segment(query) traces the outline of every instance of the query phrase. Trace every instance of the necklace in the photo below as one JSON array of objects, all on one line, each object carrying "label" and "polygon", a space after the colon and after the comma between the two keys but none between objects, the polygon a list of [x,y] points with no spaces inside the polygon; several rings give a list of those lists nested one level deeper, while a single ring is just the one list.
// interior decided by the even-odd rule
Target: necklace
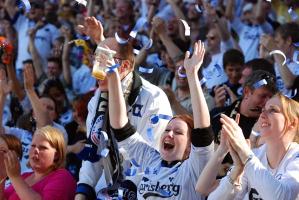
[{"label": "necklace", "polygon": [[285,158],[288,153],[290,148],[292,145],[292,143],[290,143],[287,148],[285,154],[283,154],[279,160],[279,163],[277,167],[273,168],[272,169],[269,163],[268,159],[266,156],[267,162],[267,167],[268,169],[275,178],[277,174],[277,171],[278,173],[280,166],[281,168],[281,164],[284,162],[282,162]]}]

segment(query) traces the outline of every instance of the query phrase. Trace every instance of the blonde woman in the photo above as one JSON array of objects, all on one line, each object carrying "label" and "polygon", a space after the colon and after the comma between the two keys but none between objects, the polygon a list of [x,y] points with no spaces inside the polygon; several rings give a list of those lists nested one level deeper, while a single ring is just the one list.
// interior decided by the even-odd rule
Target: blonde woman
[{"label": "blonde woman", "polygon": [[[227,140],[226,144],[233,158],[235,167],[232,169],[231,173],[221,180],[220,184],[210,195],[208,199],[249,199],[294,200],[299,198],[299,145],[294,141],[298,141],[299,127],[299,103],[288,98],[279,93],[268,100],[259,118],[260,131],[261,136],[265,143],[260,147],[251,151],[244,138],[242,131],[236,122],[232,119],[224,115],[221,117],[222,127],[222,131]],[[197,187],[198,192],[203,190],[203,181],[199,180]],[[214,163],[209,163],[206,168],[210,165]]]},{"label": "blonde woman", "polygon": [[29,164],[33,171],[29,173],[20,174],[20,165],[16,153],[12,151],[6,151],[4,160],[6,173],[12,184],[4,192],[4,197],[1,199],[12,200],[34,199],[36,200],[41,199],[45,200],[50,199],[69,200],[74,199],[76,184],[74,180],[68,171],[64,169],[64,165],[66,156],[66,146],[62,135],[59,130],[50,126],[46,126],[36,130],[34,134],[29,154]]}]

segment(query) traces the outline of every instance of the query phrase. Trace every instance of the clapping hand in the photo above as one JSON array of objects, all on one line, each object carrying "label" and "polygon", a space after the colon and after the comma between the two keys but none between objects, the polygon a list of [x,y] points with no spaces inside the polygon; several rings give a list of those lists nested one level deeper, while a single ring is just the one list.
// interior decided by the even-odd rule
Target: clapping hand
[{"label": "clapping hand", "polygon": [[251,152],[250,146],[248,146],[248,144],[245,138],[244,137],[242,130],[239,126],[237,122],[231,118],[230,118],[224,114],[221,114],[221,118],[220,120],[222,124],[222,130],[226,135],[230,144],[230,145],[234,151],[235,152],[236,152],[240,160],[244,165],[246,161]]}]

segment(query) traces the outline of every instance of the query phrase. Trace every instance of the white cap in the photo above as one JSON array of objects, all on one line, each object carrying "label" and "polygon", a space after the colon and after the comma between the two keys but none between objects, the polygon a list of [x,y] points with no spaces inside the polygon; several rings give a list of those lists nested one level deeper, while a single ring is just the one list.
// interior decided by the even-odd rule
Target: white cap
[{"label": "white cap", "polygon": [[249,3],[245,4],[245,5],[242,10],[243,13],[248,11],[252,11],[253,7],[253,4],[252,3]]}]

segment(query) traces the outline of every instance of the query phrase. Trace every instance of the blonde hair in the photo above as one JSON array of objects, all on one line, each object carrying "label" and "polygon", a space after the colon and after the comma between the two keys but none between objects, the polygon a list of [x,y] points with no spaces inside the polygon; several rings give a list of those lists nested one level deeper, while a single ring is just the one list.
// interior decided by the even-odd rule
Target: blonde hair
[{"label": "blonde hair", "polygon": [[286,119],[286,124],[285,122],[284,130],[286,130],[287,126],[288,125],[293,123],[295,127],[294,126],[296,133],[293,141],[299,143],[299,104],[298,102],[287,97],[286,97],[280,93],[278,93],[273,97],[278,97],[282,105],[282,112]]},{"label": "blonde hair", "polygon": [[46,126],[36,130],[34,134],[35,135],[41,135],[48,141],[51,146],[52,147],[56,149],[56,153],[57,157],[55,158],[54,163],[51,169],[51,171],[54,170],[61,168],[62,168],[65,166],[66,156],[66,147],[63,135],[63,133],[58,129],[48,125],[49,126]]}]

